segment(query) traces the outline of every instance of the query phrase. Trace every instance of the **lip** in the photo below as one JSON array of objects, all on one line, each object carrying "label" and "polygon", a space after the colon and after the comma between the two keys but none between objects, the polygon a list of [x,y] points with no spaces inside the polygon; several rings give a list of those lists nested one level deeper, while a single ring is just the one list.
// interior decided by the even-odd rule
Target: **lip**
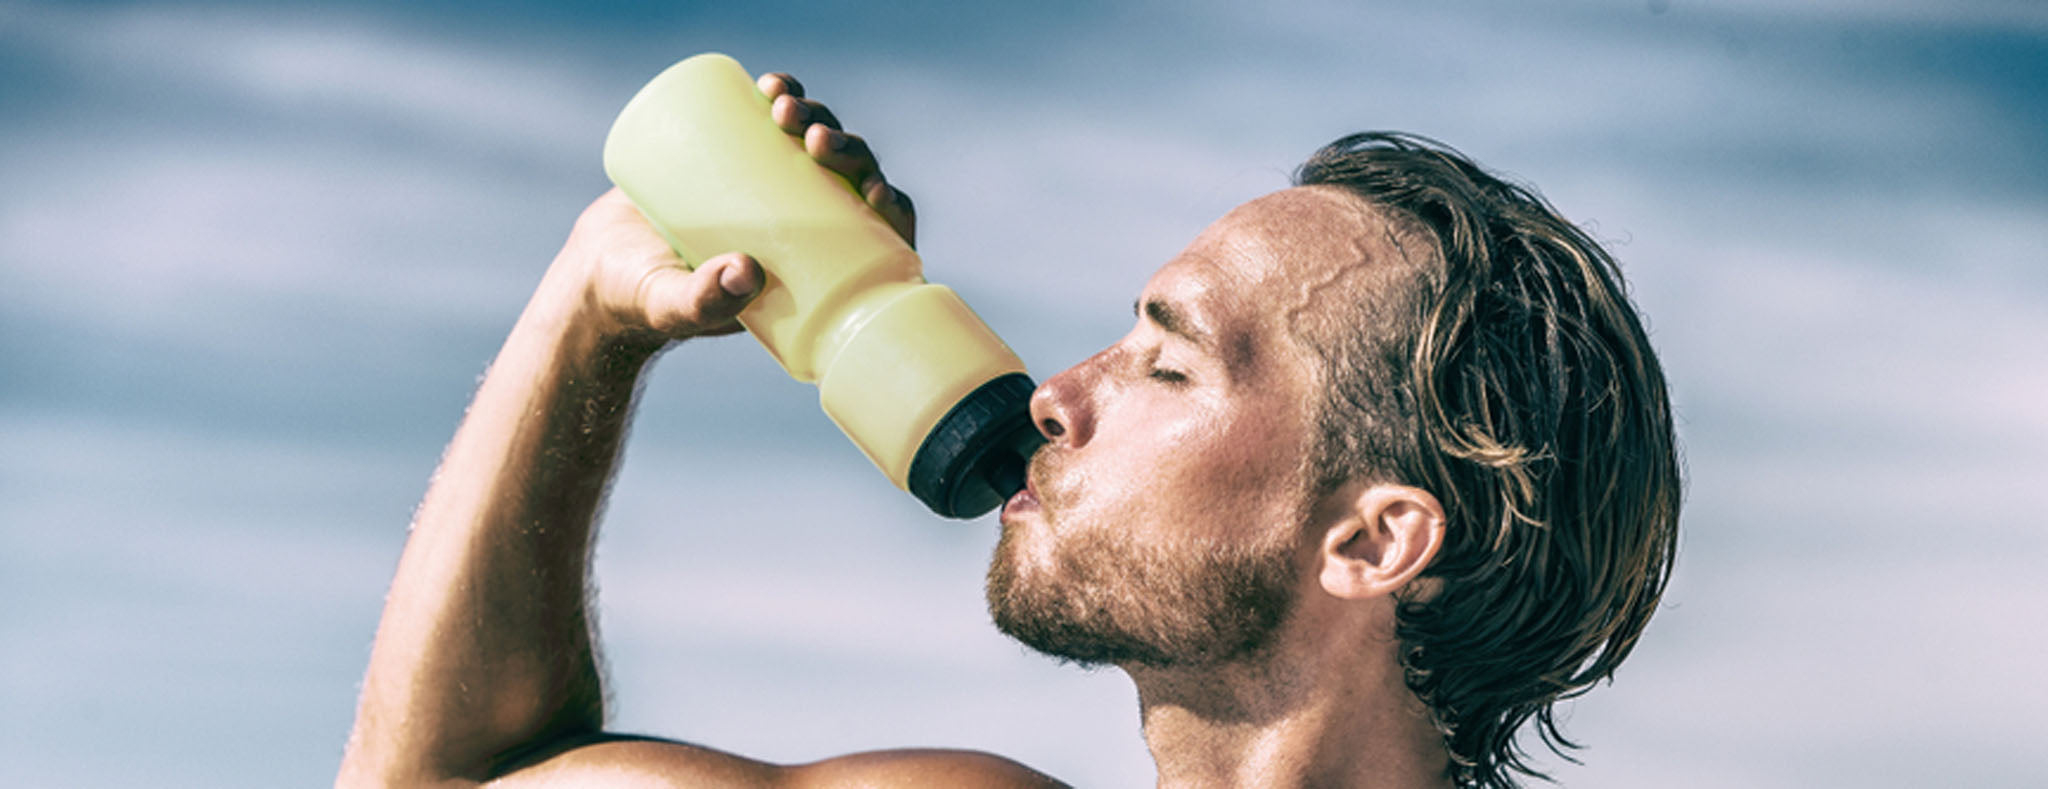
[{"label": "lip", "polygon": [[1035,491],[1027,483],[1026,487],[1020,490],[1004,503],[1000,516],[1000,520],[1006,521],[1017,515],[1038,511],[1040,503]]}]

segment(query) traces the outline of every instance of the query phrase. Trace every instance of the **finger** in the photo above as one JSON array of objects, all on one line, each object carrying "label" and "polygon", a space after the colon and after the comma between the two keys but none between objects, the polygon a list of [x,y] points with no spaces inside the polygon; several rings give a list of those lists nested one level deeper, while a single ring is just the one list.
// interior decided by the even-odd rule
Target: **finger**
[{"label": "finger", "polygon": [[843,129],[843,125],[830,108],[818,101],[794,96],[790,101],[799,102],[802,107],[803,118],[812,124],[820,124],[836,130]]},{"label": "finger", "polygon": [[856,186],[865,185],[869,180],[880,176],[879,165],[867,143],[859,136],[814,124],[805,132],[805,147],[815,160]]},{"label": "finger", "polygon": [[771,103],[771,118],[781,130],[788,134],[801,135],[809,125],[809,111],[802,101],[796,97],[784,95],[774,98]]},{"label": "finger", "polygon": [[771,117],[782,130],[789,134],[800,135],[813,125],[819,125],[836,130],[841,129],[841,123],[829,109],[817,102],[790,96],[780,96],[771,101]]},{"label": "finger", "polygon": [[727,332],[736,317],[763,284],[763,273],[755,262],[743,255],[728,253],[708,260],[694,271],[673,267],[653,269],[640,281],[639,300],[648,327],[672,337],[684,337]]},{"label": "finger", "polygon": [[811,126],[812,113],[810,105],[806,105],[802,98],[795,96],[777,96],[768,106],[768,117],[774,120],[774,125],[789,135],[803,135],[803,131]]},{"label": "finger", "polygon": [[712,258],[708,263],[722,267],[717,276],[720,287],[727,295],[743,300],[749,300],[765,284],[765,273],[751,257],[741,253],[727,253]]},{"label": "finger", "polygon": [[911,247],[915,248],[916,225],[914,205],[909,195],[888,184],[885,179],[878,176],[867,182],[860,192],[869,204]]},{"label": "finger", "polygon": [[785,94],[800,97],[804,96],[804,88],[796,78],[784,72],[765,73],[757,79],[757,88],[771,100]]}]

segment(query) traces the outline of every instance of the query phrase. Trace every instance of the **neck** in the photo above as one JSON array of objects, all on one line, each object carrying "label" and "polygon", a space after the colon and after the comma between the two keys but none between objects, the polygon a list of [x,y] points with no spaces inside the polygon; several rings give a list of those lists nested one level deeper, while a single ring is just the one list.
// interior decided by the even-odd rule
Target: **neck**
[{"label": "neck", "polygon": [[1255,659],[1219,666],[1160,668],[1126,666],[1140,695],[1144,735],[1158,769],[1160,787],[1317,786],[1380,787],[1445,787],[1448,756],[1426,713],[1402,683],[1391,645],[1383,655],[1360,655],[1356,648],[1337,655],[1304,655],[1283,645]]}]

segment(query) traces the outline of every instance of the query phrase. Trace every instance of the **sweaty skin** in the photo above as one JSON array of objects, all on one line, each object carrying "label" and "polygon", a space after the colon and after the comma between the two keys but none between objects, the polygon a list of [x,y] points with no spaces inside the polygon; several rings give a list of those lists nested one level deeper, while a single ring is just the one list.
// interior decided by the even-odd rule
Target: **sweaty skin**
[{"label": "sweaty skin", "polygon": [[[380,624],[354,728],[336,785],[349,787],[590,786],[786,787],[899,786],[1050,787],[1058,782],[1000,757],[971,752],[906,750],[850,755],[802,765],[774,765],[694,745],[607,735],[586,587],[593,520],[616,460],[640,374],[661,350],[679,339],[738,331],[734,317],[763,282],[760,267],[740,254],[721,255],[687,271],[616,189],[586,208],[489,370],[416,515]],[[864,142],[837,129],[837,120],[783,75],[762,77],[778,124],[803,138],[813,157],[859,186],[877,211],[909,240],[913,225],[910,201],[887,185]]]},{"label": "sweaty skin", "polygon": [[[1164,786],[1445,786],[1446,751],[1426,712],[1403,685],[1392,634],[1394,595],[1419,576],[1443,541],[1444,510],[1428,491],[1360,479],[1311,495],[1303,460],[1313,444],[1317,375],[1294,330],[1336,298],[1370,297],[1374,273],[1400,256],[1378,215],[1341,191],[1312,187],[1283,190],[1233,210],[1157,273],[1137,300],[1138,326],[1117,343],[1046,382],[1032,398],[1032,416],[1049,442],[1032,463],[1029,486],[1004,507],[1002,539],[991,568],[991,612],[1007,631],[1040,625],[1040,650],[1124,668],[1138,687],[1144,731]],[[680,339],[738,331],[734,317],[764,282],[760,268],[741,254],[721,255],[687,271],[615,190],[586,209],[493,363],[420,508],[386,603],[338,786],[1049,787],[1060,783],[1003,757],[963,751],[894,750],[779,766],[695,745],[607,734],[586,588],[594,516],[611,477],[640,375],[655,356]],[[913,216],[909,200],[887,184],[869,150],[784,76],[763,77],[775,119],[821,162],[858,186],[878,212],[909,239]]]},{"label": "sweaty skin", "polygon": [[[1242,205],[1209,228],[1144,286],[1136,327],[1111,347],[1046,381],[1033,399],[1033,415],[1050,442],[1033,461],[1029,487],[1004,508],[1004,532],[991,571],[991,608],[1001,626],[1029,631],[1039,617],[1065,617],[1095,631],[1061,631],[1081,644],[1033,643],[1042,650],[1090,663],[1093,646],[1141,642],[1141,648],[1105,658],[1130,673],[1139,691],[1145,733],[1164,786],[1444,786],[1447,754],[1425,711],[1403,684],[1392,635],[1393,592],[1417,576],[1441,543],[1443,514],[1433,495],[1413,488],[1357,482],[1314,497],[1304,461],[1314,439],[1311,406],[1320,396],[1312,357],[1296,338],[1296,324],[1346,298],[1368,297],[1380,274],[1406,262],[1376,211],[1341,190],[1309,187],[1284,190]],[[1273,593],[1286,599],[1281,621],[1237,623],[1264,633],[1221,632],[1213,625],[1232,616],[1203,593],[1230,574],[1230,558],[1270,553],[1286,568]],[[1220,650],[1214,639],[1259,645],[1249,655]]]}]

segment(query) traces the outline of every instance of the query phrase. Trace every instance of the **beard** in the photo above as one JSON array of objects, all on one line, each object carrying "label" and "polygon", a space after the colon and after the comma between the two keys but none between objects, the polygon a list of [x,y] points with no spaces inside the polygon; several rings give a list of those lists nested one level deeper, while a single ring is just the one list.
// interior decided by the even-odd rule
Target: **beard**
[{"label": "beard", "polygon": [[1163,546],[1138,544],[1124,531],[1094,527],[1054,544],[1048,567],[1025,568],[1019,528],[1004,527],[987,576],[987,603],[998,629],[1036,651],[1087,667],[1108,664],[1166,668],[1212,665],[1251,658],[1266,651],[1295,600],[1292,546],[1283,540],[1247,547],[1220,548],[1208,545]]}]

